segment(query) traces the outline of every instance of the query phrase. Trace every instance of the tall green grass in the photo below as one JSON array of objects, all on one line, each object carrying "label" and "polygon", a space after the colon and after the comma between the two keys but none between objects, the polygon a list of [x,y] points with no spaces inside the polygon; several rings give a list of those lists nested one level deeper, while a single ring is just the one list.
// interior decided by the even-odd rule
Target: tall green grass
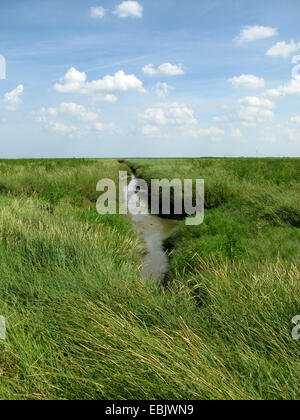
[{"label": "tall green grass", "polygon": [[116,160],[72,159],[52,160],[47,159],[43,160],[24,160],[0,161],[0,194],[11,196],[23,196],[42,198],[53,204],[61,200],[65,201],[78,206],[91,206],[97,199],[99,195],[96,190],[96,184],[103,176],[118,181],[118,176],[119,164]]},{"label": "tall green grass", "polygon": [[172,251],[171,269],[167,277],[172,281],[177,272],[180,277],[188,275],[193,269],[192,256],[197,253],[203,258],[207,258],[211,255],[219,254],[230,260],[243,260],[253,271],[259,262],[275,262],[278,256],[286,262],[292,261],[300,255],[300,174],[300,159],[169,159],[158,160],[153,159],[129,160],[128,164],[134,168],[139,176],[150,182],[151,178],[158,177],[170,179],[176,178],[184,179],[205,179],[205,205],[206,211],[203,225],[186,227],[183,222],[166,241],[166,248]]},{"label": "tall green grass", "polygon": [[[218,204],[216,189],[207,190],[215,203],[207,212],[205,222],[201,227],[187,228],[182,224],[167,241],[173,256],[167,286],[159,287],[143,278],[141,272],[143,245],[128,220],[120,216],[99,216],[95,209],[95,184],[102,176],[117,179],[119,165],[117,161],[71,161],[0,161],[0,183],[4,186],[0,193],[0,314],[7,318],[7,341],[0,341],[0,398],[7,399],[299,399],[299,343],[291,338],[291,320],[300,310],[299,230],[297,226],[299,179],[292,179],[299,168],[298,162],[281,161],[290,168],[290,178],[283,176],[282,183],[269,180],[270,176],[259,160],[256,167],[263,166],[256,181],[249,174],[240,182],[227,161],[158,161],[138,161],[139,173],[155,174],[176,175],[175,167],[180,168],[181,176],[202,174],[202,165],[213,174],[208,184],[214,186],[221,182],[223,174],[228,172],[226,200]],[[247,172],[247,162],[239,161],[230,165],[244,166]]]}]

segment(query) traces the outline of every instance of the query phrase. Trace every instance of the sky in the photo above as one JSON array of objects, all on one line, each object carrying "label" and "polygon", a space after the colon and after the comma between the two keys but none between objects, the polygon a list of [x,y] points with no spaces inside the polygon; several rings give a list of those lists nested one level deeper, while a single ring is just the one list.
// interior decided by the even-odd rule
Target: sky
[{"label": "sky", "polygon": [[0,0],[0,158],[121,157],[284,156],[300,156],[300,0],[225,0],[146,0],[132,1],[110,0]]}]

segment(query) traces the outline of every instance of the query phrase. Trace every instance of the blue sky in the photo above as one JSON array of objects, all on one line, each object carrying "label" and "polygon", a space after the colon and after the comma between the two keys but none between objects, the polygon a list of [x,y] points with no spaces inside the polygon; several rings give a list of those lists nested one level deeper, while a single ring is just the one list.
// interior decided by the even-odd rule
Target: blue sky
[{"label": "blue sky", "polygon": [[0,158],[35,157],[201,156],[299,156],[300,144],[300,0],[267,0],[263,1],[233,0],[190,0],[183,2],[172,0],[142,0],[138,1],[106,0],[13,0],[0,0],[0,54],[6,59],[6,79],[0,79]]}]

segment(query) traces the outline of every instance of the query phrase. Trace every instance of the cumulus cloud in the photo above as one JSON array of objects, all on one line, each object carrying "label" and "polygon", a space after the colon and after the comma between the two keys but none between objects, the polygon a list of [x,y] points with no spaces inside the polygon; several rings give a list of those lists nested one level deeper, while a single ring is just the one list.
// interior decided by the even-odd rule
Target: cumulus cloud
[{"label": "cumulus cloud", "polygon": [[139,115],[144,124],[141,130],[143,134],[151,137],[170,138],[176,131],[176,133],[180,132],[182,137],[201,138],[205,137],[212,141],[220,141],[225,134],[224,130],[217,127],[204,128],[200,127],[192,109],[187,106],[187,105],[175,102],[168,102],[164,103],[161,103],[152,108],[148,108],[143,114]]},{"label": "cumulus cloud", "polygon": [[274,120],[275,116],[273,110],[277,106],[273,102],[266,98],[262,97],[251,97],[249,96],[238,100],[237,116],[243,123],[250,124],[262,123]]},{"label": "cumulus cloud", "polygon": [[284,41],[276,43],[273,47],[268,50],[266,54],[269,56],[275,56],[286,57],[295,52],[299,50],[300,50],[300,41],[297,45],[293,39],[289,44]]},{"label": "cumulus cloud", "polygon": [[96,121],[99,117],[99,112],[89,111],[82,105],[77,104],[72,102],[69,103],[63,102],[57,108],[51,107],[53,108],[47,108],[43,107],[38,113],[39,118],[44,119],[44,117],[56,117],[60,115],[64,115],[76,120],[83,121]]},{"label": "cumulus cloud", "polygon": [[154,77],[155,76],[174,76],[183,75],[184,73],[183,67],[182,64],[172,64],[167,62],[162,64],[159,67],[155,68],[153,64],[149,64],[143,67],[142,72],[146,75]]},{"label": "cumulus cloud", "polygon": [[245,26],[241,31],[239,35],[235,40],[238,44],[242,44],[246,42],[251,42],[256,41],[262,39],[273,37],[279,34],[276,28],[261,26],[255,25],[253,26]]},{"label": "cumulus cloud", "polygon": [[172,125],[175,126],[182,126],[193,125],[198,124],[194,114],[193,110],[189,108],[184,104],[180,104],[176,102],[171,103],[163,103],[159,104],[155,107],[147,109],[144,114],[140,115],[141,118],[151,125],[164,126]]},{"label": "cumulus cloud", "polygon": [[78,92],[82,93],[86,84],[86,80],[87,78],[86,73],[82,72],[79,72],[76,68],[72,67],[68,71],[60,80],[61,84],[57,83],[54,85],[54,89],[58,92],[63,93],[78,93]]},{"label": "cumulus cloud", "polygon": [[239,103],[244,106],[257,107],[261,107],[265,108],[272,109],[276,107],[274,103],[268,99],[259,97],[249,96],[242,99],[239,99]]},{"label": "cumulus cloud", "polygon": [[291,80],[288,84],[280,86],[278,90],[282,95],[300,95],[300,76],[299,76],[296,78]]},{"label": "cumulus cloud", "polygon": [[295,123],[300,124],[300,115],[296,115],[292,117],[291,116],[291,121]]},{"label": "cumulus cloud", "polygon": [[101,6],[97,7],[92,7],[90,10],[90,16],[95,19],[100,19],[104,18],[105,14],[106,14],[106,10]]},{"label": "cumulus cloud", "polygon": [[117,96],[113,94],[108,94],[104,96],[103,101],[105,102],[112,103],[116,103],[118,100]]},{"label": "cumulus cloud", "polygon": [[111,93],[134,91],[141,93],[146,93],[142,81],[132,74],[128,75],[122,70],[116,72],[113,76],[107,75],[102,79],[87,82],[87,76],[85,72],[81,72],[72,66],[59,82],[54,85],[55,90],[60,93],[69,93],[92,94],[99,92],[106,92]]},{"label": "cumulus cloud", "polygon": [[62,135],[67,135],[70,137],[72,137],[76,135],[76,133],[79,134],[79,129],[76,125],[65,124],[61,122],[53,120],[44,120],[45,124],[45,128],[52,131]]},{"label": "cumulus cloud", "polygon": [[277,98],[281,96],[281,92],[280,94],[279,90],[275,89],[270,89],[266,91],[265,91],[263,95],[266,96]]},{"label": "cumulus cloud", "polygon": [[274,120],[274,115],[273,111],[266,109],[265,109],[258,107],[248,107],[242,106],[238,111],[238,116],[242,121],[251,122],[259,122],[261,123]]},{"label": "cumulus cloud", "polygon": [[109,94],[97,93],[95,94],[94,94],[90,97],[89,102],[91,104],[104,103],[108,103],[113,104],[117,102],[118,101],[118,97],[114,94],[108,93]]},{"label": "cumulus cloud", "polygon": [[59,108],[59,112],[69,114],[69,115],[74,117],[79,120],[86,121],[94,121],[98,119],[98,113],[89,111],[87,111],[85,107],[81,105],[75,104],[77,103],[68,103],[62,102],[64,103],[61,103]]},{"label": "cumulus cloud", "polygon": [[242,75],[238,77],[234,77],[230,79],[229,80],[229,81],[235,89],[256,89],[261,88],[265,86],[265,82],[263,78],[257,77],[253,75],[245,74],[247,75]]},{"label": "cumulus cloud", "polygon": [[154,89],[158,96],[162,98],[165,98],[168,94],[171,89],[173,89],[173,87],[168,84],[164,82],[159,82],[155,85]]},{"label": "cumulus cloud", "polygon": [[125,1],[123,2],[117,6],[113,12],[113,14],[117,15],[120,18],[129,18],[127,17],[142,18],[143,16],[143,7],[136,1]]},{"label": "cumulus cloud", "polygon": [[4,95],[4,103],[7,110],[12,111],[16,111],[18,106],[21,102],[21,95],[23,94],[24,90],[24,88],[22,84],[20,84],[13,90],[9,92]]},{"label": "cumulus cloud", "polygon": [[296,77],[292,79],[289,83],[280,86],[276,89],[272,89],[265,92],[264,91],[264,96],[276,97],[280,97],[288,95],[300,95],[300,75],[297,75]]},{"label": "cumulus cloud", "polygon": [[82,105],[72,102],[63,102],[56,108],[52,107],[48,108],[43,107],[40,111],[34,113],[37,121],[41,123],[47,129],[69,137],[71,138],[84,136],[84,133],[91,131],[110,131],[114,128],[113,124],[105,124],[100,121],[100,113],[97,111],[92,111],[87,109]]},{"label": "cumulus cloud", "polygon": [[[235,123],[238,121],[242,125],[246,127],[252,127],[259,123],[263,123],[273,121],[275,118],[274,109],[276,108],[276,104],[269,99],[265,97],[261,96],[246,96],[246,97],[238,99],[237,104],[234,109],[232,113],[225,115],[221,117],[214,117],[213,120],[218,122],[225,123]],[[242,139],[237,130],[239,130],[236,128],[232,132],[232,136],[237,138],[239,137]]]}]

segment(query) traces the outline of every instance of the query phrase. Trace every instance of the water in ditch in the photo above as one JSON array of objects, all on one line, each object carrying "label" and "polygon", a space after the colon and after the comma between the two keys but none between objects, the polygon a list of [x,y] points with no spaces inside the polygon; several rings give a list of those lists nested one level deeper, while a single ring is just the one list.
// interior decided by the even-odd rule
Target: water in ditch
[{"label": "water in ditch", "polygon": [[[168,236],[173,228],[177,226],[179,222],[175,220],[163,218],[155,215],[151,215],[148,209],[148,191],[138,190],[140,199],[140,207],[144,209],[149,214],[135,214],[131,211],[129,206],[130,217],[133,224],[141,234],[144,241],[147,253],[144,258],[143,263],[143,275],[156,281],[160,281],[168,270],[169,266],[169,258],[163,247],[163,242]],[[132,173],[131,179],[127,187],[125,187],[124,193],[127,193],[128,201],[132,198],[136,199],[137,189],[137,182],[135,177]]]}]

